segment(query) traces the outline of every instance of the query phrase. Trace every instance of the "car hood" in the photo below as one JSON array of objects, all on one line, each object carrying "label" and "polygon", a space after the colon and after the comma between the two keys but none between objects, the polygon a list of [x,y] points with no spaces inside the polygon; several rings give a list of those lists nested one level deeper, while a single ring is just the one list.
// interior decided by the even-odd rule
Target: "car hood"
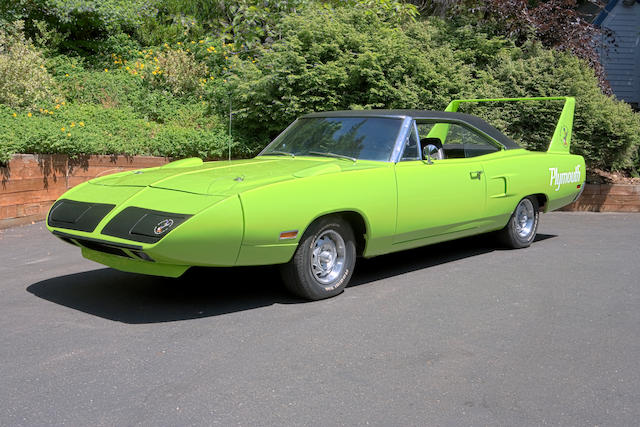
[{"label": "car hood", "polygon": [[162,167],[130,171],[102,177],[91,180],[92,184],[127,187],[148,187],[210,195],[230,195],[265,185],[288,180],[306,178],[314,176],[363,169],[368,169],[383,166],[379,162],[359,161],[354,163],[344,159],[312,158],[270,158],[266,157],[246,160],[205,162],[196,166],[178,167],[169,167],[171,163]]}]

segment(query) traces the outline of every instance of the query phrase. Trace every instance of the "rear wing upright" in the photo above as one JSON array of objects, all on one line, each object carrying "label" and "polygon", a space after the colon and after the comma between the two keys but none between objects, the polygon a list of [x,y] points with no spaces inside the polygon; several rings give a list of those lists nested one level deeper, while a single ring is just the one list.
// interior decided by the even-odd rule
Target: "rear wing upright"
[{"label": "rear wing upright", "polygon": [[[564,100],[565,102],[549,146],[547,152],[554,153],[561,153],[570,154],[570,145],[572,134],[572,130],[575,107],[575,97],[530,97],[528,98],[507,98],[485,99],[466,99],[454,100],[450,102],[445,111],[450,112],[457,112],[461,103],[478,102],[508,102]],[[448,130],[448,125],[446,129],[444,128],[440,129],[445,132],[444,138]],[[435,133],[439,133],[437,129]]]}]

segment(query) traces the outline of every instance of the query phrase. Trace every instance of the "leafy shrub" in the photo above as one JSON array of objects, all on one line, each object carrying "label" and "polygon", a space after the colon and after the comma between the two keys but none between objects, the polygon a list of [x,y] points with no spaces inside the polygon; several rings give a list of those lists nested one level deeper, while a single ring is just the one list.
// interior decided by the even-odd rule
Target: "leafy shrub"
[{"label": "leafy shrub", "polygon": [[60,153],[72,155],[93,154],[115,154],[167,156],[177,158],[195,156],[206,158],[218,158],[223,157],[230,142],[224,127],[210,122],[208,127],[187,126],[174,122],[163,125],[138,118],[132,108],[104,108],[99,105],[65,105],[53,113],[27,113],[16,111],[5,106],[0,106],[0,162],[8,161],[12,153]]},{"label": "leafy shrub", "polygon": [[108,69],[97,71],[87,71],[82,69],[76,72],[67,73],[63,76],[57,77],[70,102],[83,103],[99,104],[106,108],[112,108],[124,105],[130,105],[135,98],[140,97],[142,92],[144,91],[142,79],[131,75],[124,71],[119,69]]},{"label": "leafy shrub", "polygon": [[231,70],[226,87],[212,87],[211,98],[219,101],[218,108],[221,112],[228,111],[229,92],[237,128],[243,130],[256,148],[280,131],[297,116],[310,111],[356,108],[411,108],[444,107],[450,99],[471,94],[471,69],[455,58],[449,47],[432,43],[429,28],[415,25],[408,33],[388,25],[377,15],[368,13],[362,9],[333,9],[312,7],[300,15],[290,15],[281,22],[283,37],[268,49],[263,48],[258,62],[230,57]]},{"label": "leafy shrub", "polygon": [[208,78],[208,70],[206,65],[198,62],[194,59],[193,55],[181,49],[166,49],[157,54],[153,68],[147,67],[146,75],[152,85],[158,88],[165,88],[175,95],[182,95],[190,93],[196,93],[201,86],[202,80]]},{"label": "leafy shrub", "polygon": [[61,98],[55,82],[48,72],[45,66],[45,59],[30,41],[26,39],[22,31],[22,22],[17,21],[15,25],[6,29],[0,28],[0,103],[17,108],[37,108],[38,105],[55,103],[57,98]]},{"label": "leafy shrub", "polygon": [[132,30],[140,23],[142,18],[148,16],[155,16],[157,10],[154,6],[155,2],[147,0],[14,0],[5,3],[0,9],[0,18],[9,19],[22,19],[27,21],[44,20],[53,25],[61,31],[71,31],[72,39],[87,39],[96,35],[107,34],[116,34],[122,31]]}]

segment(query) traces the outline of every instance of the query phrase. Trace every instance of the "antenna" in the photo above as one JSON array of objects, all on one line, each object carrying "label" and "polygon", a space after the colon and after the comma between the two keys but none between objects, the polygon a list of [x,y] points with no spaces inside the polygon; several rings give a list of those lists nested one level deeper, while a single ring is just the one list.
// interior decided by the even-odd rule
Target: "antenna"
[{"label": "antenna", "polygon": [[231,136],[232,116],[232,109],[231,94],[229,94],[229,128],[228,149],[228,160],[231,161]]}]

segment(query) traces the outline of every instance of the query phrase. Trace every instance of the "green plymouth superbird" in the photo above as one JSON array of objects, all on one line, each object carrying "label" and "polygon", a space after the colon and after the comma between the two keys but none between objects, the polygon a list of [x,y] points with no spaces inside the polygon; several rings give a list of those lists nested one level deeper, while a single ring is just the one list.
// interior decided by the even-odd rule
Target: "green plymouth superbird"
[{"label": "green plymouth superbird", "polygon": [[[177,278],[192,266],[239,266],[280,264],[284,282],[291,291],[307,299],[327,298],[342,292],[351,277],[357,256],[370,257],[477,234],[495,231],[506,245],[515,249],[530,246],[536,235],[540,213],[562,208],[579,197],[586,177],[583,157],[569,154],[575,99],[564,97],[485,100],[455,100],[445,111],[393,110],[347,111],[312,113],[299,118],[252,160],[204,162],[196,157],[175,161],[161,167],[119,173],[90,180],[69,190],[51,207],[46,224],[51,232],[66,242],[79,246],[86,258],[123,271]],[[462,102],[550,100],[564,100],[564,106],[547,152],[529,152],[478,117],[455,112]]]}]

